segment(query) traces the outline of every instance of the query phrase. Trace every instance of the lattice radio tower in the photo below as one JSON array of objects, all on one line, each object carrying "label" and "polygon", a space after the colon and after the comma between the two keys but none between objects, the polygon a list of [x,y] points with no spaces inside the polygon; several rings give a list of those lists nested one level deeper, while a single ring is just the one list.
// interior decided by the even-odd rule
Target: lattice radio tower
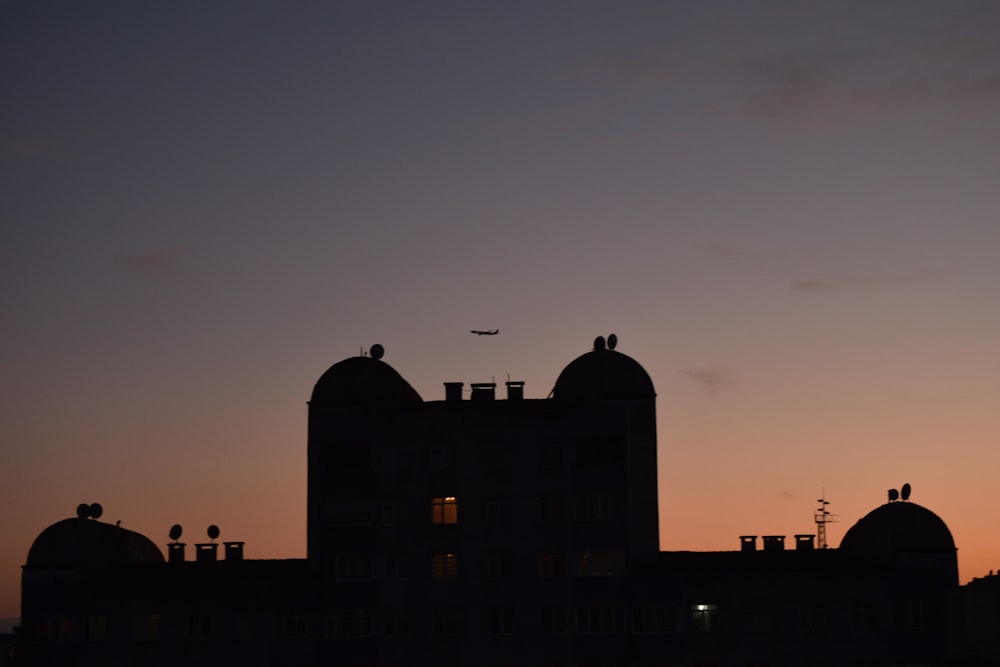
[{"label": "lattice radio tower", "polygon": [[814,519],[817,526],[817,540],[819,549],[824,549],[828,548],[826,533],[826,524],[836,522],[837,516],[830,513],[827,508],[830,503],[825,498],[825,487],[821,498],[816,501],[821,505],[815,512]]}]

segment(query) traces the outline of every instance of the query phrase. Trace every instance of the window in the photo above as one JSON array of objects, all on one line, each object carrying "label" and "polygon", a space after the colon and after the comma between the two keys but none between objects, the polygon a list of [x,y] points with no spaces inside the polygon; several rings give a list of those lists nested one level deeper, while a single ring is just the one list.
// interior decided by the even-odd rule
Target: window
[{"label": "window", "polygon": [[442,470],[452,468],[454,464],[454,448],[446,446],[439,446],[430,448],[429,453],[429,469]]},{"label": "window", "polygon": [[339,473],[346,472],[353,472],[369,470],[371,466],[370,444],[365,443],[334,443],[328,448],[330,469]]},{"label": "window", "polygon": [[326,561],[325,576],[327,580],[338,581],[367,581],[372,579],[372,556],[365,554],[333,554],[332,557],[328,557]]},{"label": "window", "polygon": [[436,497],[432,499],[432,523],[437,524],[456,524],[458,521],[457,499],[451,495],[447,497]]},{"label": "window", "polygon": [[493,471],[507,471],[511,469],[511,449],[509,446],[495,445],[491,445],[486,448],[487,464],[487,469]]},{"label": "window", "polygon": [[539,561],[541,577],[560,577],[565,576],[565,556],[560,552],[546,552],[541,554]]},{"label": "window", "polygon": [[432,616],[432,635],[438,637],[446,637],[458,635],[459,623],[459,615],[457,610],[449,609],[435,611]]},{"label": "window", "polygon": [[105,641],[107,638],[107,627],[108,619],[106,614],[93,614],[88,616],[86,633],[86,638],[91,641]]},{"label": "window", "polygon": [[823,630],[826,626],[826,610],[820,606],[807,605],[799,608],[799,629],[805,631]]},{"label": "window", "polygon": [[328,499],[325,503],[325,521],[327,526],[349,526],[370,525],[372,521],[372,507],[370,502],[358,499],[344,500],[336,500]]},{"label": "window", "polygon": [[382,578],[387,581],[403,581],[409,579],[409,560],[405,554],[390,554],[385,557],[383,561],[383,569]]},{"label": "window", "polygon": [[37,640],[44,642],[68,641],[71,636],[71,620],[67,617],[41,617],[36,622],[35,629]]},{"label": "window", "polygon": [[457,579],[457,554],[445,553],[447,554],[432,554],[432,578],[439,580],[450,580]]},{"label": "window", "polygon": [[697,604],[691,606],[691,629],[695,632],[708,632],[716,630],[717,623],[718,605],[712,604]]},{"label": "window", "polygon": [[487,523],[491,525],[509,525],[511,522],[511,496],[493,496],[486,499],[486,505]]},{"label": "window", "polygon": [[939,624],[939,609],[928,601],[911,600],[911,601],[898,602],[894,605],[893,618],[895,627],[909,629],[925,629],[935,627]]},{"label": "window", "polygon": [[545,470],[556,469],[562,467],[562,448],[560,444],[556,443],[543,443],[539,448],[539,468]]},{"label": "window", "polygon": [[211,638],[212,634],[212,620],[210,616],[204,615],[194,615],[189,618],[188,631],[189,638],[195,640],[203,640]]},{"label": "window", "polygon": [[623,633],[625,629],[625,619],[621,609],[613,606],[583,606],[577,608],[577,632],[584,634],[600,634]]},{"label": "window", "polygon": [[608,521],[614,518],[613,496],[609,493],[588,493],[577,496],[576,501],[576,519],[579,521]]},{"label": "window", "polygon": [[509,635],[513,633],[513,613],[511,609],[507,608],[489,609],[488,618],[488,632],[492,635]]},{"label": "window", "polygon": [[404,464],[403,454],[400,447],[388,446],[382,448],[380,452],[379,468],[386,471],[399,470],[404,469]]},{"label": "window", "polygon": [[381,506],[381,523],[384,525],[396,525],[399,521],[399,503],[383,503]]},{"label": "window", "polygon": [[384,618],[383,631],[385,636],[392,637],[400,637],[409,635],[410,631],[410,618],[407,612],[400,610],[391,610],[385,613]]},{"label": "window", "polygon": [[510,553],[502,552],[494,552],[489,555],[487,561],[487,574],[490,579],[510,579],[513,575],[513,557]]},{"label": "window", "polygon": [[775,630],[775,621],[772,609],[765,607],[749,607],[742,610],[742,627],[744,632],[758,633],[763,632],[769,632]]},{"label": "window", "polygon": [[148,613],[146,614],[136,614],[134,621],[134,637],[136,641],[158,641],[160,632],[160,614]]},{"label": "window", "polygon": [[650,606],[637,606],[632,609],[632,631],[636,634],[660,634],[677,632],[677,612],[676,607],[668,606]]},{"label": "window", "polygon": [[365,610],[345,611],[326,616],[325,621],[325,637],[350,638],[369,637],[373,636],[373,623],[371,611]]},{"label": "window", "polygon": [[854,629],[861,630],[873,630],[878,628],[878,615],[877,608],[873,605],[856,606],[852,610],[852,625]]},{"label": "window", "polygon": [[562,634],[566,632],[566,612],[565,608],[559,607],[543,607],[541,611],[542,613],[541,622],[542,620],[542,634]]},{"label": "window", "polygon": [[563,497],[559,495],[552,495],[549,494],[540,496],[539,501],[539,520],[545,523],[563,521],[565,518],[565,502]]},{"label": "window", "polygon": [[612,577],[625,576],[625,562],[624,551],[588,550],[577,553],[577,562],[576,575],[583,577]]},{"label": "window", "polygon": [[271,637],[277,639],[288,639],[314,637],[318,635],[318,618],[305,615],[296,615],[276,615],[272,616],[271,629]]}]

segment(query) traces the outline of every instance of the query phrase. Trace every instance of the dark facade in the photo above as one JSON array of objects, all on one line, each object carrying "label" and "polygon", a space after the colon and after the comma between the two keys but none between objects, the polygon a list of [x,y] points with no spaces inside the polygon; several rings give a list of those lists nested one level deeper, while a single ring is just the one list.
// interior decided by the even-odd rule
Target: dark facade
[{"label": "dark facade", "polygon": [[22,664],[471,665],[959,665],[968,644],[959,597],[955,545],[945,524],[929,510],[902,500],[877,507],[848,530],[839,549],[817,549],[812,536],[796,536],[794,548],[777,537],[743,537],[738,552],[660,552],[658,531],[655,391],[647,372],[608,339],[564,367],[548,399],[525,399],[521,382],[507,382],[503,399],[494,384],[445,383],[444,401],[425,401],[382,357],[382,350],[336,363],[316,383],[309,405],[307,559],[280,561],[243,560],[241,543],[227,543],[224,558],[216,559],[216,545],[199,545],[195,560],[184,560],[183,545],[170,545],[166,562],[158,548],[140,535],[88,518],[67,519],[43,531],[29,553],[23,576],[22,637],[17,653]]}]

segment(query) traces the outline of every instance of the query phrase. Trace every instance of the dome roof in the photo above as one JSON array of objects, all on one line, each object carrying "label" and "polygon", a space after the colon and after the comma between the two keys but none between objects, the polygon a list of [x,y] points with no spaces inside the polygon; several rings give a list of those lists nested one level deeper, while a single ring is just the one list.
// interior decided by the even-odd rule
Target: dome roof
[{"label": "dome roof", "polygon": [[655,392],[651,379],[643,367],[631,357],[599,344],[594,350],[583,355],[570,362],[559,375],[552,393],[555,399],[570,400],[655,398]]},{"label": "dome roof", "polygon": [[312,392],[311,403],[338,405],[376,405],[382,407],[396,407],[407,404],[423,402],[421,397],[403,377],[389,365],[377,358],[360,356],[346,359],[333,365],[319,378]]},{"label": "dome roof", "polygon": [[873,510],[852,526],[843,537],[840,549],[864,555],[887,556],[900,553],[915,554],[939,554],[954,553],[956,548],[952,535],[943,520],[931,511],[912,502],[889,502]]},{"label": "dome roof", "polygon": [[70,518],[58,522],[45,529],[34,541],[29,551],[26,566],[34,568],[67,568],[122,565],[133,563],[163,563],[164,559],[158,547],[143,535],[114,525],[85,518]]}]

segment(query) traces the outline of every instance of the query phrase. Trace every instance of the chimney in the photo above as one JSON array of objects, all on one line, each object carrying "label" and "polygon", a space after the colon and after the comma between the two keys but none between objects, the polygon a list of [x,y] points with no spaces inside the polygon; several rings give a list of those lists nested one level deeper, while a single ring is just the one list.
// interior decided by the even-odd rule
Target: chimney
[{"label": "chimney", "polygon": [[243,550],[244,542],[241,541],[237,542],[234,541],[230,542],[224,542],[224,557],[226,561],[243,561]]},{"label": "chimney", "polygon": [[471,383],[472,391],[471,400],[476,401],[493,401],[495,398],[495,391],[496,383],[493,382],[489,383]]},{"label": "chimney", "polygon": [[785,535],[768,535],[763,536],[764,544],[764,551],[784,551],[784,545]]},{"label": "chimney", "polygon": [[173,542],[168,544],[168,562],[173,563],[184,562],[185,558],[185,551],[186,543]]},{"label": "chimney", "polygon": [[524,381],[506,381],[507,393],[507,399],[510,401],[518,401],[523,399],[524,395]]},{"label": "chimney", "polygon": [[811,534],[795,534],[796,548],[798,550],[814,550],[814,541],[815,535]]},{"label": "chimney", "polygon": [[756,551],[756,545],[757,535],[746,535],[744,536],[740,536],[741,544],[741,552],[752,552]]},{"label": "chimney", "polygon": [[196,562],[215,562],[217,559],[217,550],[218,544],[214,543],[201,543],[196,545]]},{"label": "chimney", "polygon": [[459,382],[444,382],[445,387],[446,401],[450,402],[455,401],[462,401],[462,390],[465,383]]}]

